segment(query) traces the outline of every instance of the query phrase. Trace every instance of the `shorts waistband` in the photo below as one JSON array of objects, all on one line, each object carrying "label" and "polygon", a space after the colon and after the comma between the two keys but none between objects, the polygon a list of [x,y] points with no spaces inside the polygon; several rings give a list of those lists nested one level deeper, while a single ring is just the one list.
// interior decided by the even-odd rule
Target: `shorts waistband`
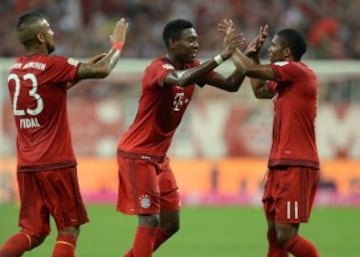
[{"label": "shorts waistband", "polygon": [[166,159],[165,158],[164,156],[157,156],[145,154],[141,154],[129,152],[126,152],[118,149],[117,152],[118,155],[125,158],[134,159],[145,160],[157,162],[162,162]]}]

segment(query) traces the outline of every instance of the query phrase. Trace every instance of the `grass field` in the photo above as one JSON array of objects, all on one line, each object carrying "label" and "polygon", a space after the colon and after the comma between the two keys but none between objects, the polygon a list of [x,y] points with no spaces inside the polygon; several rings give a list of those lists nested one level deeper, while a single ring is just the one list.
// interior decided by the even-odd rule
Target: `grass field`
[{"label": "grass field", "polygon": [[[208,257],[225,257],[229,256],[252,257],[266,257],[266,242],[265,237],[266,227],[261,208],[221,207],[185,207],[182,211],[181,230],[157,251],[154,256],[163,257],[167,256],[176,257],[197,257],[201,256]],[[301,233],[314,242],[320,251],[322,257],[360,257],[360,242],[359,238],[360,228],[360,209],[342,208],[337,209],[327,208],[315,208],[309,224],[304,224],[301,228]],[[131,244],[137,220],[135,217],[125,216],[116,212],[113,206],[105,205],[88,205],[88,211],[91,221],[88,225],[83,226],[76,253],[78,257],[122,256],[123,252],[128,249]],[[1,205],[0,210],[0,244],[4,242],[8,236],[17,230],[17,215],[18,207],[11,205]],[[26,254],[27,257],[49,257],[51,253],[56,234],[54,225],[51,234],[42,246]]]}]

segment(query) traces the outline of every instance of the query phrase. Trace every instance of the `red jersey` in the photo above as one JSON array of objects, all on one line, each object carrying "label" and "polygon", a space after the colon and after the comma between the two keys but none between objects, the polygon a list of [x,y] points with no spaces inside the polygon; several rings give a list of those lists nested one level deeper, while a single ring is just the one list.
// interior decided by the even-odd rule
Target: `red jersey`
[{"label": "red jersey", "polygon": [[8,78],[8,88],[11,100],[13,113],[15,120],[17,131],[17,151],[18,171],[34,171],[48,169],[56,169],[75,166],[76,162],[73,150],[67,115],[67,83],[75,81],[76,74],[78,67],[78,63],[74,60],[58,56],[34,55],[30,56],[23,56],[18,58],[10,71]]},{"label": "red jersey", "polygon": [[315,73],[307,66],[301,62],[277,62],[270,65],[276,76],[276,81],[268,82],[268,86],[275,94],[273,99],[274,109],[273,135],[271,151],[268,164],[270,168],[280,165],[291,166],[305,166],[319,168],[319,160],[317,150],[315,132],[315,121],[317,109],[317,79]]},{"label": "red jersey", "polygon": [[[146,69],[142,81],[142,91],[138,106],[137,114],[133,123],[124,134],[118,144],[118,149],[126,152],[130,152],[140,154],[148,154],[158,156],[165,156],[169,148],[176,129],[180,123],[186,109],[193,95],[195,84],[184,87],[176,86],[177,85],[163,87],[163,81],[168,72],[175,69],[171,63],[165,58],[156,58]],[[191,68],[200,64],[198,61],[186,65],[185,69]],[[202,86],[203,82],[198,84]]]}]

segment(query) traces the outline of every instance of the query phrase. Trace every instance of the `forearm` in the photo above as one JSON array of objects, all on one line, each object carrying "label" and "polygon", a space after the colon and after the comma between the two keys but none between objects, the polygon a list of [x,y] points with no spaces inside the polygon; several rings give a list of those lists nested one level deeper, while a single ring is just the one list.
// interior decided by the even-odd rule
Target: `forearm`
[{"label": "forearm", "polygon": [[182,71],[177,71],[175,76],[176,78],[172,82],[173,78],[169,78],[166,82],[168,84],[175,84],[182,87],[185,87],[192,84],[197,82],[202,79],[207,74],[221,64],[224,60],[222,58],[221,60],[213,58],[213,59],[207,61],[195,67]]},{"label": "forearm", "polygon": [[106,56],[102,59],[101,59],[99,63],[101,64],[102,60],[103,61],[106,68],[112,70],[116,65],[120,57],[123,47],[123,42],[114,42],[111,49],[110,50]]},{"label": "forearm", "polygon": [[240,70],[247,76],[251,78],[255,78],[267,80],[275,80],[275,75],[270,65],[263,65],[256,62],[259,60],[254,59],[254,60],[249,58],[243,54],[240,50],[237,49],[232,56],[232,59],[234,64],[236,68]]},{"label": "forearm", "polygon": [[120,57],[122,50],[122,43],[118,42],[115,42],[112,47],[105,56],[98,61],[94,63],[82,63],[79,68],[77,75],[77,79],[78,81],[82,79],[91,78],[103,78],[108,76],[116,65]]},{"label": "forearm", "polygon": [[243,71],[241,72],[248,76],[248,73],[254,70],[259,63],[257,59],[258,58],[250,58],[248,57],[238,49],[235,50],[232,56],[232,60],[234,64],[237,69]]},{"label": "forearm", "polygon": [[232,57],[234,64],[237,68],[247,76],[250,77],[250,81],[252,89],[256,98],[273,98],[273,92],[267,88],[266,81],[274,76],[271,68],[265,65],[261,65],[259,59],[255,55],[251,59],[247,57],[241,52],[237,50]]},{"label": "forearm", "polygon": [[226,83],[224,84],[229,85],[225,88],[222,88],[225,90],[230,92],[234,92],[238,91],[242,84],[246,76],[245,75],[245,74],[238,70],[235,70],[230,76],[226,78]]}]

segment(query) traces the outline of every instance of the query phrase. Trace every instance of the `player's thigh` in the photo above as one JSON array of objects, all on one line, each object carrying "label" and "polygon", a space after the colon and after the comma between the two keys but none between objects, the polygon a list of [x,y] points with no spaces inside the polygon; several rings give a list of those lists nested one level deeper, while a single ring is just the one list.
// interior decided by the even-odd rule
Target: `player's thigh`
[{"label": "player's thigh", "polygon": [[25,172],[21,173],[17,173],[17,177],[19,189],[20,204],[19,219],[19,225],[22,230],[28,234],[35,237],[43,237],[49,234],[50,228],[49,210],[46,205],[43,196],[42,187],[37,178],[37,173],[33,172]]},{"label": "player's thigh", "polygon": [[275,206],[275,200],[276,196],[274,190],[276,188],[274,178],[275,173],[273,172],[267,171],[265,178],[264,189],[262,200],[263,204],[263,208],[268,224],[274,224],[275,218],[275,211],[276,213]]},{"label": "player's thigh", "polygon": [[274,191],[274,203],[276,215],[275,219],[276,223],[298,223],[307,222],[309,218],[316,190],[318,184],[319,174],[318,170],[307,167],[298,167],[289,167],[285,170],[274,170],[274,181],[276,181]]},{"label": "player's thigh", "polygon": [[83,200],[81,195],[78,181],[76,168],[67,168],[65,169],[54,170],[43,172],[39,172],[39,177],[46,193],[46,203],[54,219],[59,230],[62,230],[68,227],[77,227],[89,221]]},{"label": "player's thigh", "polygon": [[160,212],[160,191],[156,165],[149,161],[135,159],[125,158],[118,156],[118,174],[119,178],[118,191],[118,196],[117,209],[122,212],[128,214],[134,214],[138,215],[143,214],[155,214]]},{"label": "player's thigh", "polygon": [[179,189],[176,180],[175,176],[170,166],[169,161],[167,158],[161,165],[161,169],[159,169],[159,179],[161,208],[161,212],[166,211],[176,211],[180,209],[180,200]]}]

